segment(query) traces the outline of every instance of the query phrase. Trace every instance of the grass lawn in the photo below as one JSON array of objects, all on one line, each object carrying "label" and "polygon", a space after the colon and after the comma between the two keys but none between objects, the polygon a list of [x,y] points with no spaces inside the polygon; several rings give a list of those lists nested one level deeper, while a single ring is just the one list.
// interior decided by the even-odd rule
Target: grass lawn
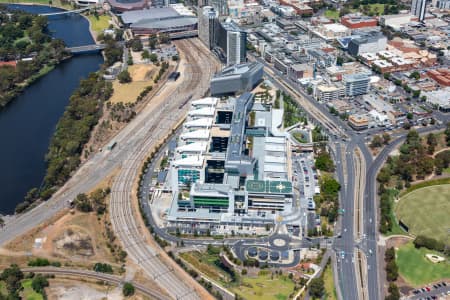
[{"label": "grass lawn", "polygon": [[111,19],[112,18],[108,15],[103,15],[96,17],[93,15],[89,15],[88,18],[89,19],[91,28],[93,31],[100,32],[108,28],[110,24],[109,22]]},{"label": "grass lawn", "polygon": [[28,300],[43,300],[43,296],[40,294],[34,291],[31,285],[32,284],[32,280],[31,279],[27,279],[23,281],[22,282],[22,287],[24,288],[22,292],[22,295],[23,299]]},{"label": "grass lawn", "polygon": [[450,184],[449,184],[426,187],[416,190],[403,196],[396,206],[395,211],[397,218],[407,225],[409,228],[409,232],[415,235],[423,235],[445,241],[448,237],[448,228],[450,228],[450,203],[449,199],[450,191]]},{"label": "grass lawn", "polygon": [[208,253],[195,251],[180,253],[180,257],[189,263],[197,270],[205,275],[209,278],[215,281],[225,285],[231,280],[230,275],[226,271],[219,267],[220,261],[218,255],[209,255]]},{"label": "grass lawn", "polygon": [[257,277],[242,277],[242,284],[238,287],[233,288],[232,291],[238,294],[244,298],[248,300],[270,300],[275,299],[279,300],[288,299],[289,296],[294,290],[295,283],[285,275],[271,277],[271,273],[266,275],[260,275]]},{"label": "grass lawn", "polygon": [[378,3],[376,4],[369,4],[370,8],[370,12],[371,12],[375,15],[379,15],[383,14],[384,10],[384,4],[380,4]]},{"label": "grass lawn", "polygon": [[335,10],[326,10],[324,14],[328,19],[335,19],[335,20],[339,19],[339,11]]},{"label": "grass lawn", "polygon": [[0,294],[5,295],[9,292],[7,291],[5,283],[2,281],[0,281]]},{"label": "grass lawn", "polygon": [[293,136],[298,142],[303,143],[307,143],[307,137],[304,136],[303,133],[299,132],[296,132],[292,133]]},{"label": "grass lawn", "polygon": [[397,252],[397,256],[396,260],[399,270],[400,275],[409,283],[416,287],[446,278],[450,278],[450,264],[448,259],[444,262],[435,264],[426,259],[425,254],[433,254],[443,255],[424,248],[416,249],[411,241],[400,248]]},{"label": "grass lawn", "polygon": [[448,168],[443,169],[443,173],[445,173],[450,174],[450,167]]},{"label": "grass lawn", "polygon": [[334,283],[334,281],[332,269],[330,264],[328,264],[323,274],[324,284],[326,292],[325,300],[337,300],[337,295]]}]

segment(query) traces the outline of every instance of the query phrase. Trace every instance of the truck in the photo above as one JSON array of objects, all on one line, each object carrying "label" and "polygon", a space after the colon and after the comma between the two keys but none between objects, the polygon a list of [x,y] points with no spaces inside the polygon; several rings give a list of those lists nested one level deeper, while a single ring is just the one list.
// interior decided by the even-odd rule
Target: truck
[{"label": "truck", "polygon": [[114,141],[110,143],[107,147],[108,150],[112,150],[117,144],[117,143],[118,142]]}]

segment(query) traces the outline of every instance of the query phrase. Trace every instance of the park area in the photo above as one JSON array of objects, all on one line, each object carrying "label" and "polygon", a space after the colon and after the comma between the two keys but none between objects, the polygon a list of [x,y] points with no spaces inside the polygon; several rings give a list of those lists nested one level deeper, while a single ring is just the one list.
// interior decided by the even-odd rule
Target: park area
[{"label": "park area", "polygon": [[396,217],[408,227],[410,233],[414,235],[422,235],[444,241],[448,238],[448,231],[450,227],[450,203],[449,199],[450,191],[450,184],[444,184],[425,187],[415,190],[403,196],[397,204],[395,208]]},{"label": "park area", "polygon": [[450,278],[450,264],[447,257],[446,261],[438,263],[433,263],[424,256],[427,254],[434,254],[442,256],[440,253],[423,248],[416,249],[411,241],[399,248],[395,255],[397,255],[396,262],[398,266],[400,274],[405,281],[415,287],[416,287],[438,281],[446,278]]},{"label": "park area", "polygon": [[294,281],[285,274],[274,274],[269,270],[262,270],[258,272],[249,272],[249,274],[235,277],[222,265],[219,257],[220,247],[210,247],[208,251],[193,251],[180,253],[180,257],[200,273],[231,291],[248,300],[254,300],[289,299],[294,291],[295,285]]},{"label": "park area", "polygon": [[260,271],[260,273],[258,276],[252,277],[247,276],[242,278],[241,285],[232,289],[232,291],[236,293],[245,299],[250,300],[270,300],[274,299],[278,300],[289,299],[290,295],[293,293],[295,285],[293,281],[289,277],[285,275],[273,275],[268,271]]},{"label": "park area", "polygon": [[127,67],[133,82],[121,84],[118,80],[113,81],[113,85],[114,93],[110,99],[111,103],[116,103],[120,102],[127,103],[135,102],[140,93],[147,87],[153,85],[152,77],[156,73],[157,67],[153,65],[149,64],[141,64],[137,65],[134,65]]},{"label": "park area", "polygon": [[89,15],[88,18],[90,25],[91,30],[95,31],[95,32],[99,33],[108,28],[109,28],[111,19],[112,18],[108,15],[102,15],[98,16],[94,15]]}]

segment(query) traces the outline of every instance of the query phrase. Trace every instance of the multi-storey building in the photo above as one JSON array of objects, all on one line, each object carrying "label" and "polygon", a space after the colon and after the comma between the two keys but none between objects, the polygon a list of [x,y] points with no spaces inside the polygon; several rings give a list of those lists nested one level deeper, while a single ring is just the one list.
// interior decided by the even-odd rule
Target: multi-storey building
[{"label": "multi-storey building", "polygon": [[[170,169],[171,189],[173,194],[172,203],[167,219],[171,226],[183,226],[195,223],[197,228],[214,225],[244,225],[261,226],[274,223],[277,212],[291,212],[293,193],[292,183],[288,180],[292,175],[288,164],[290,152],[288,140],[278,129],[282,122],[282,110],[272,109],[270,105],[264,107],[263,103],[254,103],[253,94],[244,93],[237,98],[220,99],[212,97],[193,101],[172,159]],[[249,122],[251,111],[253,120]]]},{"label": "multi-storey building", "polygon": [[198,34],[200,39],[209,49],[213,49],[215,45],[216,37],[218,22],[218,13],[213,7],[209,6],[203,6],[200,10],[198,17]]},{"label": "multi-storey building", "polygon": [[348,51],[351,55],[356,56],[360,55],[364,53],[373,52],[377,52],[385,50],[387,45],[387,39],[381,32],[377,31],[373,31],[357,36],[356,38],[352,38],[348,44]]},{"label": "multi-storey building", "polygon": [[263,65],[256,62],[241,64],[228,67],[224,68],[221,72],[217,73],[211,80],[210,85],[211,95],[225,95],[232,94],[241,93],[245,91],[251,91],[255,85],[261,82],[263,74]]},{"label": "multi-storey building", "polygon": [[[226,51],[227,61],[228,66],[232,65],[245,63],[246,59],[246,49],[247,33],[240,28],[233,22],[223,22],[221,25],[226,33],[226,48],[222,50]],[[225,38],[225,36],[221,36],[218,38]]]},{"label": "multi-storey building", "polygon": [[343,75],[343,81],[345,85],[345,92],[346,96],[354,96],[358,95],[367,94],[369,90],[370,76],[366,73],[359,73],[355,74]]},{"label": "multi-storey building", "polygon": [[427,0],[412,0],[411,11],[411,12],[414,16],[418,17],[419,21],[419,22],[423,22],[425,18]]},{"label": "multi-storey building", "polygon": [[332,85],[319,85],[316,87],[315,94],[316,98],[320,101],[329,102],[329,101],[333,101],[345,96],[345,87],[339,84],[334,84]]}]

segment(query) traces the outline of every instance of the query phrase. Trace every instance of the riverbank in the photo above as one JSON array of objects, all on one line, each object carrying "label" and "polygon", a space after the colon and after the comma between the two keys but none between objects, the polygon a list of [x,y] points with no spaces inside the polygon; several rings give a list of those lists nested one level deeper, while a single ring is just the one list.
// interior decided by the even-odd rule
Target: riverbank
[{"label": "riverbank", "polygon": [[[20,17],[29,18],[31,23],[40,24],[30,28],[19,27],[15,22],[8,21],[6,25],[15,29],[18,34],[8,33],[3,37],[12,39],[13,43],[6,40],[4,44],[0,45],[0,49],[3,54],[2,59],[6,60],[7,64],[1,66],[2,78],[0,78],[2,87],[0,91],[0,110],[4,109],[10,103],[31,84],[51,71],[62,61],[71,56],[64,50],[65,45],[58,40],[52,40],[45,18],[35,15],[31,16],[21,11],[19,5],[7,5],[7,7],[2,7],[0,12],[4,13],[9,12],[7,8],[13,8],[12,15],[20,20]],[[27,45],[32,45],[34,44],[40,44],[41,48],[35,51],[23,49],[28,49]],[[21,48],[17,48],[16,43],[22,43],[25,45]],[[17,53],[22,53],[18,58]]]},{"label": "riverbank", "polygon": [[28,5],[37,5],[50,7],[63,9],[64,10],[69,10],[73,8],[70,4],[66,3],[64,3],[60,0],[51,0],[52,4],[49,4],[50,0],[22,0],[15,2],[16,1],[6,0],[0,0],[0,4],[7,4]]},{"label": "riverbank", "polygon": [[[90,54],[88,55],[74,56],[59,63],[47,62],[48,66],[37,69],[33,77],[29,78],[27,82],[20,82],[22,92],[0,112],[0,140],[8,141],[0,150],[0,164],[2,168],[0,174],[0,181],[2,185],[0,192],[0,213],[4,215],[14,213],[16,205],[24,200],[28,191],[34,187],[40,188],[47,169],[45,157],[49,149],[49,144],[54,134],[58,121],[64,113],[70,97],[80,84],[80,78],[86,78],[91,72],[97,72],[103,62],[102,56],[98,54]],[[92,44],[93,40],[88,28],[89,24],[86,18],[76,15],[68,17],[49,18],[48,31],[53,39],[59,39],[64,41],[67,47]],[[22,6],[12,3],[12,8],[26,11],[35,14],[41,14],[61,11],[62,9],[43,5],[29,5]]]}]

